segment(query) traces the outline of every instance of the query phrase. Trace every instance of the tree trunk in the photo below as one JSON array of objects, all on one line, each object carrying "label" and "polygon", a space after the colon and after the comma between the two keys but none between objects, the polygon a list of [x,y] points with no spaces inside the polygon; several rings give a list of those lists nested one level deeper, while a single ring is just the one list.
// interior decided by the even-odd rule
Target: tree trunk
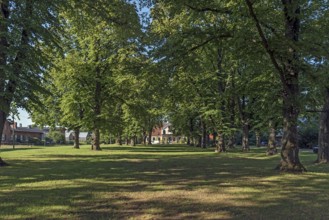
[{"label": "tree trunk", "polygon": [[148,136],[148,145],[152,145],[152,133],[153,129],[152,127],[149,131]]},{"label": "tree trunk", "polygon": [[196,146],[197,147],[201,147],[202,145],[202,136],[200,135],[198,135],[198,142]]},{"label": "tree trunk", "polygon": [[269,124],[269,135],[268,140],[267,155],[273,155],[277,153],[276,144],[276,129],[275,125],[273,121],[270,121]]},{"label": "tree trunk", "polygon": [[[7,20],[9,16],[9,1],[7,0],[3,0],[5,1],[1,1],[0,6],[0,21],[1,19],[0,26],[0,31],[1,35],[0,40],[0,47],[4,49],[0,49],[0,66],[2,67],[6,66],[7,59],[6,50],[8,46],[7,38],[5,34],[8,30],[8,25],[6,21],[4,20]],[[10,102],[11,101],[6,98],[4,93],[6,92],[5,85],[6,79],[7,81],[6,75],[3,68],[1,68],[0,71],[0,125],[0,145],[1,147],[2,139],[2,135],[4,128],[5,123],[10,106]],[[1,156],[0,159],[0,167],[3,166],[7,166],[8,164],[2,160]]]},{"label": "tree trunk", "polygon": [[80,128],[75,128],[74,131],[75,136],[74,143],[74,147],[75,149],[79,149],[80,148],[79,137],[80,132]]},{"label": "tree trunk", "polygon": [[213,132],[213,138],[212,147],[216,147],[217,135],[217,133],[215,132]]},{"label": "tree trunk", "polygon": [[207,128],[205,123],[203,122],[205,121],[200,122],[202,123],[202,142],[201,144],[202,148],[206,148],[207,146]]},{"label": "tree trunk", "polygon": [[256,146],[257,148],[261,147],[261,136],[259,131],[255,131],[256,142]]},{"label": "tree trunk", "polygon": [[190,118],[189,125],[189,136],[190,144],[188,145],[192,146],[196,145],[193,143],[195,142],[193,136],[194,127],[193,124],[193,118]]},{"label": "tree trunk", "polygon": [[295,47],[293,46],[299,41],[300,27],[300,4],[298,1],[286,0],[281,0],[283,8],[285,27],[285,45],[277,49],[271,45],[254,10],[252,0],[245,0],[251,16],[255,22],[256,26],[264,48],[268,54],[274,67],[279,74],[281,82],[283,94],[282,93],[283,103],[283,128],[284,132],[282,142],[281,159],[281,163],[276,167],[282,171],[295,172],[307,171],[300,162],[299,157],[299,151],[297,139],[297,122],[299,111],[298,107],[299,85],[298,75],[300,71],[299,63],[299,57]]},{"label": "tree trunk", "polygon": [[97,150],[97,151],[101,150],[100,145],[100,132],[98,128],[96,128],[95,130],[94,128],[93,137],[92,150]]},{"label": "tree trunk", "polygon": [[133,146],[136,146],[136,141],[137,137],[135,134],[131,139],[130,143],[132,147]]},{"label": "tree trunk", "polygon": [[143,145],[146,145],[147,139],[146,129],[145,131],[144,129],[143,134]]},{"label": "tree trunk", "polygon": [[226,149],[224,135],[222,133],[218,133],[218,143],[216,144],[216,148],[215,152],[226,152]]},{"label": "tree trunk", "polygon": [[0,135],[1,133],[0,140],[0,145],[1,147],[2,139],[2,135],[4,128],[4,127],[6,120],[7,116],[6,112],[5,112],[1,110],[0,111]]},{"label": "tree trunk", "polygon": [[318,142],[318,157],[316,162],[321,163],[329,163],[329,88],[326,88],[325,101],[320,117],[319,129]]},{"label": "tree trunk", "polygon": [[247,123],[243,123],[242,132],[242,150],[244,151],[248,151],[250,150],[249,141],[249,124]]},{"label": "tree trunk", "polygon": [[189,135],[187,138],[187,145],[191,145],[191,139]]},{"label": "tree trunk", "polygon": [[[284,133],[282,141],[281,161],[278,167],[281,171],[298,172],[306,171],[306,170],[299,160],[299,153],[297,129],[297,123],[299,111],[298,105],[299,89],[299,71],[298,60],[299,60],[297,52],[294,47],[288,46],[287,51],[287,57],[283,64],[283,73],[282,77],[283,91],[283,120],[284,118],[283,127]],[[286,21],[285,34],[286,39],[292,43],[298,42],[300,27],[300,6],[291,0],[281,0],[284,7],[285,23]]]}]

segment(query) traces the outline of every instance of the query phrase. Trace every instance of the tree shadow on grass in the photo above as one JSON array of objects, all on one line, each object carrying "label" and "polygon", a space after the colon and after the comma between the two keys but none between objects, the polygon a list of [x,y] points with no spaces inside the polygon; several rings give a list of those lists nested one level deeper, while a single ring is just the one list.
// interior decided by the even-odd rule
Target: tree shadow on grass
[{"label": "tree shadow on grass", "polygon": [[205,156],[195,155],[175,156],[163,154],[158,155],[142,154],[135,155],[123,153],[112,155],[66,155],[58,154],[43,156],[45,160],[11,160],[13,166],[0,170],[0,207],[1,211],[0,218],[14,218],[13,213],[23,216],[22,218],[49,219],[126,219],[130,218],[151,219],[256,219],[269,218],[292,219],[305,219],[313,217],[317,219],[324,219],[328,217],[327,212],[317,210],[325,210],[329,199],[327,195],[329,191],[328,183],[329,178],[327,174],[303,174],[299,175],[281,174],[272,170],[277,162],[277,157],[266,158],[262,160],[250,158],[231,158],[224,155],[211,155]]}]

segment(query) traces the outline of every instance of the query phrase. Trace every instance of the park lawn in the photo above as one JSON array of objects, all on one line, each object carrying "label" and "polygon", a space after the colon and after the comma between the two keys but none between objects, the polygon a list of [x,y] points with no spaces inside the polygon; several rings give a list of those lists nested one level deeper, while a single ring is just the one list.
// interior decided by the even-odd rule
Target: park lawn
[{"label": "park lawn", "polygon": [[329,203],[329,165],[314,165],[316,155],[308,151],[301,152],[301,160],[309,172],[301,174],[284,174],[272,169],[279,163],[279,156],[265,157],[264,148],[254,149],[247,153],[234,152],[215,154],[212,149],[202,149],[180,145],[154,146],[102,146],[102,151],[96,152],[90,150],[90,146],[84,145],[79,151],[70,146],[42,147],[19,147],[14,150],[7,148],[1,148],[0,156],[12,166],[0,167],[0,219],[329,219],[329,213],[327,207]]}]

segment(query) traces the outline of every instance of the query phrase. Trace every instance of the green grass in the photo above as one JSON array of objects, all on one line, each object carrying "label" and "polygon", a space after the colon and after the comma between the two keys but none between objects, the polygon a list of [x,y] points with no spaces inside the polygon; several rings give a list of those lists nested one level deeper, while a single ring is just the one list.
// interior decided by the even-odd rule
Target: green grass
[{"label": "green grass", "polygon": [[19,147],[14,150],[7,148],[1,148],[0,156],[12,166],[0,167],[0,219],[329,219],[327,207],[329,200],[329,165],[313,165],[316,155],[309,152],[301,152],[301,160],[310,172],[299,174],[284,174],[273,170],[279,161],[279,156],[266,157],[263,149],[253,149],[248,153],[236,152],[215,154],[212,149],[202,149],[191,147],[170,145],[168,146],[139,146],[135,147],[103,146],[103,150],[99,152],[90,151],[90,146],[83,146],[78,150],[68,146],[63,147]]}]

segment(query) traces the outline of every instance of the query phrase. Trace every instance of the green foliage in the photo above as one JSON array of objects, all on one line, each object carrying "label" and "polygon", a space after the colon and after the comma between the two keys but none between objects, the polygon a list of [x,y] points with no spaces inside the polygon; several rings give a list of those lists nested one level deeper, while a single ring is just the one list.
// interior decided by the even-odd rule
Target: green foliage
[{"label": "green foliage", "polygon": [[18,107],[22,107],[27,108],[27,101],[35,103],[40,103],[37,96],[35,95],[35,91],[47,92],[42,86],[45,79],[47,67],[50,65],[51,57],[45,51],[50,50],[54,53],[59,49],[58,44],[62,31],[59,25],[59,20],[58,13],[62,8],[65,1],[59,0],[38,2],[30,0],[20,1],[5,0],[1,2],[1,8],[3,13],[1,13],[0,34],[0,45],[1,49],[0,58],[1,71],[0,76],[0,98],[1,110],[8,114],[10,103],[15,100]]},{"label": "green foliage", "polygon": [[61,144],[65,143],[65,134],[64,136],[63,132],[54,130],[51,130],[47,135],[48,138],[51,139],[52,142],[56,144]]},{"label": "green foliage", "polygon": [[318,121],[319,120],[317,117],[314,117],[310,118],[303,118],[305,119],[301,122],[300,123],[298,131],[299,139],[299,147],[304,148],[311,148],[315,146],[317,146],[318,140],[318,134],[319,130]]}]

